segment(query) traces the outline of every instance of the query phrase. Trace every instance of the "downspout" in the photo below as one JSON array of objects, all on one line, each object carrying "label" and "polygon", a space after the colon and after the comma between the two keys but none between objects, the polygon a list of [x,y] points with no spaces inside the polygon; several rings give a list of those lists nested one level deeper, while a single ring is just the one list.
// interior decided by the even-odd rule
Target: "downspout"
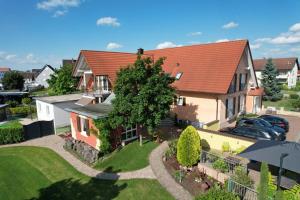
[{"label": "downspout", "polygon": [[218,120],[218,108],[219,110],[218,105],[218,100],[219,100],[217,96],[216,101],[216,120]]}]

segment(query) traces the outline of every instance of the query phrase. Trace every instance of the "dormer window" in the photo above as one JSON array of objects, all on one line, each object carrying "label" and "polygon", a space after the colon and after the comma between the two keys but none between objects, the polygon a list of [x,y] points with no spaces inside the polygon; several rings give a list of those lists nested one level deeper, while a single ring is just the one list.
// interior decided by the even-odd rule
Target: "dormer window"
[{"label": "dormer window", "polygon": [[178,72],[175,77],[176,80],[179,80],[181,77],[183,73],[182,72]]}]

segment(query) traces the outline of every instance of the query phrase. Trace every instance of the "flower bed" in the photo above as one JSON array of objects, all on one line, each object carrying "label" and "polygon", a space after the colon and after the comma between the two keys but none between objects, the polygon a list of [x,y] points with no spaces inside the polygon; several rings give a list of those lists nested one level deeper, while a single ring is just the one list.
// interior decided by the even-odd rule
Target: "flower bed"
[{"label": "flower bed", "polygon": [[181,175],[180,172],[180,166],[175,156],[173,156],[166,159],[165,158],[163,164],[164,162],[165,167],[169,173],[173,176],[175,180],[194,196],[196,196],[210,189],[216,182],[215,180],[203,173],[198,170],[197,166],[195,166],[185,172],[181,171]]}]

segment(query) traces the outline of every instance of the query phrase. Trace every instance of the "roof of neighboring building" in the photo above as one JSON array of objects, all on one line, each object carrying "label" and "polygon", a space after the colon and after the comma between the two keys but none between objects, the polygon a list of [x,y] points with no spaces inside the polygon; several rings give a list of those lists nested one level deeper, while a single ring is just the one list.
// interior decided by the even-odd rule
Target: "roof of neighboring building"
[{"label": "roof of neighboring building", "polygon": [[104,118],[108,116],[109,112],[113,111],[112,110],[112,105],[110,104],[101,103],[97,104],[91,104],[84,106],[80,106],[69,108],[64,109],[67,111],[72,112],[85,116],[90,117],[94,119]]},{"label": "roof of neighboring building", "polygon": [[[215,43],[195,45],[171,48],[153,50],[145,51],[144,55],[152,57],[156,60],[161,57],[166,57],[163,67],[164,71],[175,77],[178,72],[182,73],[180,79],[175,81],[174,85],[177,90],[186,91],[222,94],[226,94],[242,56],[245,48],[248,44],[248,40],[237,40],[234,41]],[[83,55],[87,64],[95,75],[108,75],[111,81],[114,82],[117,74],[121,66],[127,66],[127,65],[135,62],[137,55],[133,53],[110,52],[100,51],[92,51],[82,50],[79,56]]]},{"label": "roof of neighboring building", "polygon": [[75,65],[76,61],[77,60],[71,59],[63,59],[62,62],[62,66],[67,65],[71,64],[69,65]]},{"label": "roof of neighboring building", "polygon": [[90,68],[94,74],[99,75],[108,75],[111,81],[114,82],[116,78],[117,74],[121,67],[126,67],[126,66],[135,62],[138,56],[134,53],[115,52],[99,51],[85,50],[81,50],[80,54],[84,55],[85,60]]},{"label": "roof of neighboring building", "polygon": [[0,72],[7,72],[11,70],[10,68],[6,67],[0,67]]},{"label": "roof of neighboring building", "polygon": [[[291,58],[272,58],[272,61],[275,66],[277,69],[278,70],[292,70],[295,65],[296,62],[299,70],[299,67],[298,58],[294,57],[289,57]],[[266,62],[267,64],[268,59],[264,58],[262,59],[257,59],[253,60],[254,64],[254,69],[257,71],[261,71],[265,68]]]},{"label": "roof of neighboring building", "polygon": [[248,91],[248,95],[251,96],[260,96],[264,94],[264,89],[262,88],[253,88],[255,89],[251,89]]},{"label": "roof of neighboring building", "polygon": [[286,153],[288,154],[286,158],[284,158],[283,167],[283,168],[300,174],[300,166],[298,161],[300,160],[300,144],[295,142],[281,141],[277,141],[259,140],[254,144],[250,146],[239,154],[238,155],[242,157],[261,162],[266,162],[271,165],[279,167],[280,165],[280,157],[282,153]]},{"label": "roof of neighboring building", "polygon": [[171,48],[159,49],[155,50],[145,51],[146,55],[152,54],[155,60],[161,57],[166,57],[163,68],[165,71],[175,77],[177,73],[182,73],[180,79],[175,81],[174,85],[177,90],[186,91],[211,93],[222,94],[226,94],[245,49],[248,44],[248,40],[236,40],[234,41],[224,42],[204,44]]},{"label": "roof of neighboring building", "polygon": [[37,74],[38,73],[30,72],[20,72],[24,79],[29,79],[36,78]]},{"label": "roof of neighboring building", "polygon": [[75,101],[81,98],[82,96],[82,94],[70,94],[66,95],[53,96],[39,97],[35,97],[34,99],[48,103],[52,104],[53,103],[57,103],[71,101]]},{"label": "roof of neighboring building", "polygon": [[45,71],[43,70],[48,67],[49,68],[53,71],[55,71],[55,69],[50,65],[46,64],[42,69],[41,68],[37,76],[38,76],[42,73],[41,72]]}]

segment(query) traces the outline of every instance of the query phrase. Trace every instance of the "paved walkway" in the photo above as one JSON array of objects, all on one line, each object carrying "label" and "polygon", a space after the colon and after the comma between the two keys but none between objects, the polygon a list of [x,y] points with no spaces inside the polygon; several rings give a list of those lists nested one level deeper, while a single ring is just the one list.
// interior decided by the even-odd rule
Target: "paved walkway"
[{"label": "paved walkway", "polygon": [[82,173],[88,176],[97,178],[101,179],[112,180],[122,179],[120,180],[129,179],[143,179],[141,178],[150,179],[156,179],[156,177],[153,172],[150,166],[148,166],[142,169],[134,171],[126,172],[114,173],[110,173],[104,172],[94,169],[83,163],[64,149],[63,147],[64,141],[65,140],[60,137],[55,135],[52,135],[48,136],[44,136],[44,137],[26,141],[18,144],[0,145],[0,148],[4,147],[17,146],[33,146],[46,147],[51,149],[57,153],[73,166],[75,168]]},{"label": "paved walkway", "polygon": [[189,192],[185,190],[182,186],[175,181],[168,172],[165,167],[162,160],[162,156],[167,149],[168,149],[168,145],[166,141],[159,146],[151,152],[150,157],[150,164],[153,171],[161,185],[166,188],[167,191],[172,194],[175,198],[175,199],[182,200],[189,200],[193,199]]}]

